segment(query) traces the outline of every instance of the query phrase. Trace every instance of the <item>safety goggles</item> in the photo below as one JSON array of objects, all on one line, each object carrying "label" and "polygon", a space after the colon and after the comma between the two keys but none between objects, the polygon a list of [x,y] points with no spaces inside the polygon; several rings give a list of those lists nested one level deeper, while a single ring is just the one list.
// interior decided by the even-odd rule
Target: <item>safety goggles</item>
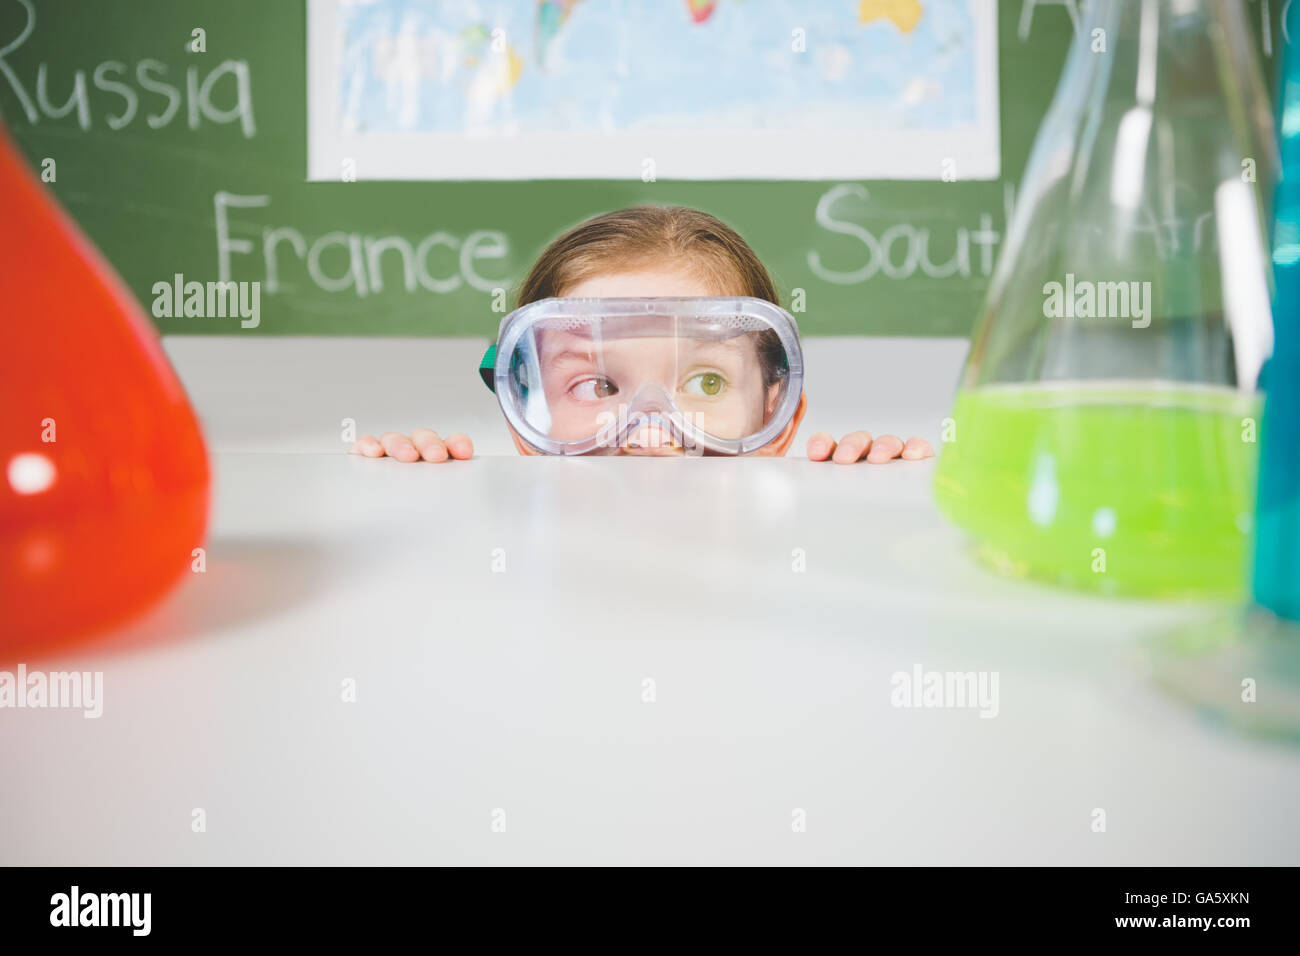
[{"label": "safety goggles", "polygon": [[661,453],[741,455],[759,450],[780,435],[792,420],[802,395],[803,363],[795,318],[777,305],[751,297],[700,297],[696,298],[550,298],[527,304],[503,318],[496,345],[490,346],[479,367],[484,381],[496,394],[507,421],[525,443],[540,453],[557,455],[608,454],[637,450]]}]

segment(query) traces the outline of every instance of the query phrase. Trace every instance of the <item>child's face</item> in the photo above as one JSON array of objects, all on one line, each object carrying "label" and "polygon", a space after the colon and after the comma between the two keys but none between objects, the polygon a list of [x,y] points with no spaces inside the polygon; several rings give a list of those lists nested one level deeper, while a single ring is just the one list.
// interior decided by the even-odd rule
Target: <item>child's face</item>
[{"label": "child's face", "polygon": [[[780,385],[764,386],[761,365],[753,336],[746,335],[720,341],[694,341],[670,337],[640,337],[602,341],[599,350],[594,349],[592,339],[579,333],[551,331],[542,334],[539,344],[547,404],[552,417],[549,435],[565,441],[579,440],[595,433],[602,415],[608,420],[631,402],[645,382],[662,385],[680,411],[689,415],[696,427],[722,438],[738,438],[760,431],[780,398]],[[561,291],[563,296],[588,298],[635,297],[701,297],[727,294],[684,272],[664,268],[594,276]],[[619,454],[646,455],[682,455],[686,452],[652,425],[631,434]],[[802,406],[790,430],[761,453],[783,454],[802,415]],[[520,451],[528,450],[516,437]]]},{"label": "child's face", "polygon": [[[578,441],[598,432],[603,422],[624,415],[645,386],[653,392],[661,385],[676,406],[698,429],[721,438],[737,439],[761,430],[779,396],[779,385],[765,389],[753,333],[722,341],[702,341],[661,336],[602,340],[597,347],[590,336],[574,332],[548,331],[539,334],[540,363],[551,421],[550,436],[565,441]],[[634,447],[664,444],[668,437],[645,435],[642,443],[634,433],[627,442]]]}]

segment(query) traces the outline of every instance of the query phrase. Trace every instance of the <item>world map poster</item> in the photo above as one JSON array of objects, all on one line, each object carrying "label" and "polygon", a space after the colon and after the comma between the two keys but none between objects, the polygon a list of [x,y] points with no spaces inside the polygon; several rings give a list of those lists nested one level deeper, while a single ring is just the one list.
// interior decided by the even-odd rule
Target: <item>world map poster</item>
[{"label": "world map poster", "polygon": [[939,179],[948,171],[964,179],[993,179],[1000,175],[996,2],[990,0],[517,0],[308,0],[309,176],[317,180],[362,179]]}]

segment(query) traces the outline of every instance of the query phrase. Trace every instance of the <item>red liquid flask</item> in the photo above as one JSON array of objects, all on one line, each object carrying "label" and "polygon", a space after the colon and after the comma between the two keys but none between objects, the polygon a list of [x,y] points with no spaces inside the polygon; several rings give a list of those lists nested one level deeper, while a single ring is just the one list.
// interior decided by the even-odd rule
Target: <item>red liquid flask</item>
[{"label": "red liquid flask", "polygon": [[207,525],[210,479],[207,455],[196,417],[148,319],[109,266],[38,181],[0,126],[0,308],[4,333],[0,356],[0,656],[99,630],[129,618],[159,598],[191,566]]}]

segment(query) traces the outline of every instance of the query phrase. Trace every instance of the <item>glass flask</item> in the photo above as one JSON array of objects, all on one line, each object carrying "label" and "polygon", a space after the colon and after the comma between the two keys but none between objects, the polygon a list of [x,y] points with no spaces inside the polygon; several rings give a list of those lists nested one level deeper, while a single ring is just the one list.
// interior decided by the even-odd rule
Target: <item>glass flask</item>
[{"label": "glass flask", "polygon": [[210,486],[209,460],[197,418],[150,322],[117,275],[32,172],[0,122],[0,316],[6,336],[0,359],[0,600],[0,658],[10,658],[114,626],[154,603],[190,569],[207,527]]},{"label": "glass flask", "polygon": [[1257,510],[1253,581],[1254,602],[1300,627],[1300,49],[1286,47],[1279,115],[1282,167],[1274,205],[1273,250],[1275,348],[1265,375],[1266,402]]},{"label": "glass flask", "polygon": [[1235,597],[1244,592],[1258,453],[1259,376],[1273,346],[1266,225],[1277,161],[1271,111],[1241,7],[1230,0],[1095,0],[1088,4],[1050,109],[1038,133],[959,387],[935,478],[940,510],[972,536],[978,556],[1004,573],[1106,594]]}]

